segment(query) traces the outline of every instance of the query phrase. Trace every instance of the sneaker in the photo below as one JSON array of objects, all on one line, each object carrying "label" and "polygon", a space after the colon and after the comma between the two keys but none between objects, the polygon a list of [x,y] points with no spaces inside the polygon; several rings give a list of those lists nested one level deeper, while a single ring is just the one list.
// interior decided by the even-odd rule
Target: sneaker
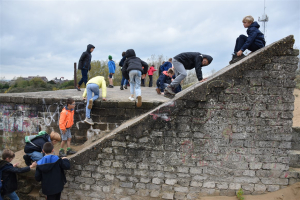
[{"label": "sneaker", "polygon": [[165,91],[164,96],[165,97],[171,99],[175,97],[175,93],[174,95],[169,93]]},{"label": "sneaker", "polygon": [[158,88],[156,88],[156,90],[157,94],[161,94],[161,90]]},{"label": "sneaker", "polygon": [[231,64],[235,63],[242,59],[246,57],[243,53],[241,56],[237,56],[235,52],[233,55],[232,53],[232,60],[228,63]]},{"label": "sneaker", "polygon": [[171,85],[168,85],[165,89],[165,93],[168,93],[172,95],[175,95],[175,91],[174,93],[173,88]]},{"label": "sneaker", "polygon": [[120,88],[120,90],[124,90],[123,85],[121,85]]},{"label": "sneaker", "polygon": [[71,149],[67,150],[67,155],[71,155],[76,153],[78,152],[74,151],[70,148]]},{"label": "sneaker", "polygon": [[114,86],[113,85],[109,85],[108,88],[113,88]]},{"label": "sneaker", "polygon": [[90,118],[85,118],[84,122],[85,122],[91,125],[94,125],[94,123],[92,119]]},{"label": "sneaker", "polygon": [[138,98],[137,107],[141,107],[142,105],[142,98],[143,97],[139,96],[138,95],[137,100]]},{"label": "sneaker", "polygon": [[127,85],[124,85],[124,89],[127,89]]},{"label": "sneaker", "polygon": [[78,91],[82,91],[81,90],[79,86],[75,86],[75,87]]},{"label": "sneaker", "polygon": [[134,101],[135,100],[134,97],[130,96],[129,99],[129,100]]},{"label": "sneaker", "polygon": [[93,103],[93,99],[90,99],[89,102],[88,109],[92,109]]},{"label": "sneaker", "polygon": [[66,157],[67,155],[65,153],[64,149],[60,149],[59,152],[59,157]]},{"label": "sneaker", "polygon": [[30,156],[28,155],[24,155],[23,158],[24,160],[26,165],[29,166],[31,165],[31,161],[32,161]]}]

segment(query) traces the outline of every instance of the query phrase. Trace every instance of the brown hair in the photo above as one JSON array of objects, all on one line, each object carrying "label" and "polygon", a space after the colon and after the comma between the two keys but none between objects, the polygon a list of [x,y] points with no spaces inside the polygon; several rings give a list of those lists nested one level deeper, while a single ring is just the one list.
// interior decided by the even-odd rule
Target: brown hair
[{"label": "brown hair", "polygon": [[4,149],[2,152],[2,159],[5,160],[7,159],[5,158],[14,158],[15,157],[15,153],[9,149]]},{"label": "brown hair", "polygon": [[122,56],[125,56],[126,52],[122,52]]},{"label": "brown hair", "polygon": [[59,134],[56,132],[52,131],[50,134],[50,137],[51,141],[56,140],[57,141],[61,141],[61,137],[60,134]]},{"label": "brown hair", "polygon": [[75,102],[73,98],[68,98],[66,104],[67,102],[67,107],[70,103],[71,105],[74,101]]},{"label": "brown hair", "polygon": [[47,154],[51,153],[54,147],[51,142],[46,142],[43,146],[43,151]]},{"label": "brown hair", "polygon": [[167,72],[167,73],[174,74],[174,72],[173,68],[169,68]]},{"label": "brown hair", "polygon": [[168,58],[170,59],[167,61],[172,62],[172,58]]}]

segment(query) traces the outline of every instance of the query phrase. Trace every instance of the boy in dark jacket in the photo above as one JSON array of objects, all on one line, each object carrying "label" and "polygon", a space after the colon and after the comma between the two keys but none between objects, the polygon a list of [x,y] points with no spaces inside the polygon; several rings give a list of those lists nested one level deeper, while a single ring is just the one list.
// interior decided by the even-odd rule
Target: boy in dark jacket
[{"label": "boy in dark jacket", "polygon": [[24,149],[24,152],[27,154],[23,156],[23,157],[27,166],[28,166],[31,164],[31,160],[36,161],[37,161],[43,158],[43,154],[42,151],[43,145],[47,142],[52,142],[53,146],[54,145],[58,142],[61,141],[61,135],[56,132],[51,132],[50,135],[46,134],[35,138],[29,143],[30,142],[26,142]]},{"label": "boy in dark jacket", "polygon": [[70,168],[70,164],[69,160],[65,157],[61,158],[61,159],[57,156],[56,155],[52,155],[54,151],[54,147],[53,147],[52,143],[48,142],[46,143],[45,143],[43,147],[43,151],[45,155],[41,160],[37,162],[37,166],[35,176],[35,178],[39,183],[41,180],[42,184],[42,190],[43,194],[47,195],[47,200],[60,200],[61,193],[63,189],[66,182],[67,182],[66,179],[65,175],[64,170],[69,170]]},{"label": "boy in dark jacket", "polygon": [[173,69],[171,68],[167,71],[163,71],[160,75],[156,83],[157,85],[157,89],[156,87],[157,94],[159,94],[163,93],[165,88],[165,84],[170,84],[172,81],[172,79],[174,75],[175,74]]},{"label": "boy in dark jacket", "polygon": [[240,60],[246,56],[242,53],[247,49],[248,49],[252,52],[264,47],[265,46],[265,42],[264,35],[259,29],[260,25],[256,22],[252,16],[245,16],[242,22],[245,28],[249,28],[247,30],[248,37],[244,35],[240,35],[236,40],[236,42],[233,55],[232,56],[232,60],[228,64],[232,64]]},{"label": "boy in dark jacket", "polygon": [[[122,77],[120,89],[121,90],[127,89],[128,81],[123,75],[122,73]],[[122,52],[122,58],[119,63],[119,65],[121,68],[122,71],[122,67],[126,59],[126,55],[125,57],[126,52]]]},{"label": "boy in dark jacket", "polygon": [[[17,168],[18,163],[13,165],[11,163],[15,156],[14,152],[8,149],[4,149],[2,153],[2,160],[0,160],[0,174],[2,173],[0,186],[2,184],[1,192],[1,196],[2,196],[6,196],[13,200],[20,200],[15,192],[16,189],[17,191],[17,178],[16,173],[24,173],[30,171],[30,169],[36,167],[37,163],[35,162],[34,162],[28,167],[21,168]],[[1,200],[2,200],[2,197],[0,197]]]},{"label": "boy in dark jacket", "polygon": [[135,51],[132,49],[128,49],[125,54],[127,59],[126,59],[122,68],[122,72],[124,77],[128,80],[130,80],[130,90],[131,96],[128,98],[132,101],[134,101],[134,89],[138,100],[137,107],[139,107],[142,105],[141,88],[141,78],[142,74],[146,74],[148,70],[148,64],[140,59],[141,58],[136,57]]},{"label": "boy in dark jacket", "polygon": [[88,80],[88,71],[92,70],[91,69],[91,62],[92,56],[91,54],[95,48],[96,47],[91,44],[87,45],[87,50],[84,52],[82,54],[79,60],[78,67],[78,69],[80,69],[82,74],[82,78],[81,79],[78,83],[78,86],[75,88],[79,91],[81,91],[80,88],[81,84],[84,83],[86,84]]},{"label": "boy in dark jacket", "polygon": [[195,68],[196,74],[199,81],[202,82],[206,80],[207,79],[203,79],[202,74],[202,67],[208,65],[212,62],[213,58],[211,56],[203,54],[196,52],[185,52],[187,53],[182,53],[176,56],[172,59],[173,64],[176,77],[168,87],[166,87],[164,96],[170,98],[174,97],[175,93],[175,89],[187,75],[187,74],[186,70],[190,70],[194,68]]},{"label": "boy in dark jacket", "polygon": [[159,72],[159,74],[160,76],[163,71],[168,71],[169,68],[172,68],[172,58],[168,58],[170,59],[168,61],[163,63],[160,67]]}]

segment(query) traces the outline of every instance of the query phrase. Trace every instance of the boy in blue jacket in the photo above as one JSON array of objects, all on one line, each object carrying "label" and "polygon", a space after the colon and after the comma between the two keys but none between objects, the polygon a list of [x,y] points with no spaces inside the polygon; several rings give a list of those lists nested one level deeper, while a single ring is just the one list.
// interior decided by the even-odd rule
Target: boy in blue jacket
[{"label": "boy in blue jacket", "polygon": [[110,55],[108,56],[109,60],[108,62],[109,74],[109,86],[107,87],[111,88],[115,87],[113,85],[113,79],[112,79],[115,72],[115,67],[116,69],[114,61],[112,60],[112,56]]},{"label": "boy in blue jacket", "polygon": [[264,47],[266,42],[265,43],[264,35],[259,29],[260,25],[256,22],[252,16],[245,16],[242,22],[245,28],[249,28],[247,30],[248,37],[244,35],[240,35],[236,40],[236,42],[233,55],[232,56],[232,60],[228,64],[232,64],[240,60],[246,56],[242,53],[247,49],[253,52]]},{"label": "boy in blue jacket", "polygon": [[61,193],[63,189],[65,184],[67,181],[65,175],[64,170],[69,170],[70,168],[70,164],[69,160],[65,157],[61,158],[55,155],[52,155],[54,151],[54,148],[51,142],[46,142],[43,147],[43,151],[45,155],[42,159],[37,162],[37,166],[35,176],[36,181],[40,182],[41,180],[42,184],[42,190],[43,194],[47,195],[47,200],[60,200]]},{"label": "boy in blue jacket", "polygon": [[169,69],[167,70],[169,71],[163,71],[160,75],[156,83],[157,87],[156,90],[157,94],[164,94],[164,90],[166,86],[167,85],[171,83],[172,81],[172,79],[175,74],[173,69],[171,68]]},{"label": "boy in blue jacket", "polygon": [[8,149],[4,149],[2,153],[2,160],[0,160],[0,176],[1,180],[0,185],[1,193],[0,200],[2,200],[2,196],[6,196],[13,200],[19,200],[19,198],[15,191],[18,188],[17,183],[17,178],[16,173],[24,173],[30,171],[30,169],[36,167],[37,163],[33,162],[30,166],[22,168],[17,168],[18,163],[13,165],[11,163],[15,156],[14,152]]}]

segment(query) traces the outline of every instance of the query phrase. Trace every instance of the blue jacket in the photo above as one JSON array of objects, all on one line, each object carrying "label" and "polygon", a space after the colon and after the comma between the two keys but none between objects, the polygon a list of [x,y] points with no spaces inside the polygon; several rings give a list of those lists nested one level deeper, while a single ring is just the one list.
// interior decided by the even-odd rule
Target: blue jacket
[{"label": "blue jacket", "polygon": [[162,73],[160,72],[167,71],[168,71],[169,68],[172,68],[172,63],[168,62],[165,62],[164,64],[160,66],[159,73],[160,74]]},{"label": "blue jacket", "polygon": [[113,60],[109,60],[108,63],[109,73],[115,73],[115,67],[116,69],[115,64]]},{"label": "blue jacket", "polygon": [[54,155],[47,155],[37,162],[37,166],[35,175],[35,179],[39,182],[40,180],[42,183],[42,190],[43,194],[47,195],[51,195],[59,193],[63,190],[65,183],[67,182],[64,171],[70,169],[70,163],[68,159],[60,159],[58,156]]},{"label": "blue jacket", "polygon": [[260,25],[255,21],[248,27],[247,32],[248,36],[247,40],[244,45],[243,45],[241,49],[244,52],[254,41],[254,44],[261,48],[265,46],[265,42],[264,35],[259,29]]}]

